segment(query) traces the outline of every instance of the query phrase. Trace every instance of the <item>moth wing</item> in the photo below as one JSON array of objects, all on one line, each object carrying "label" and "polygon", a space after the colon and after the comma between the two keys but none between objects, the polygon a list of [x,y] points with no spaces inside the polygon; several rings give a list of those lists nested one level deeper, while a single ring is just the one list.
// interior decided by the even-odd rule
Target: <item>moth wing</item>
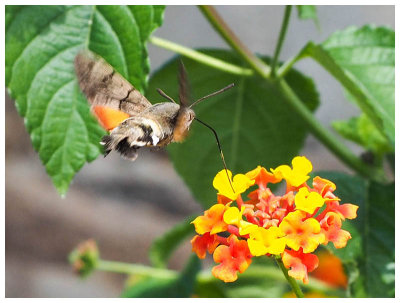
[{"label": "moth wing", "polygon": [[[89,51],[81,51],[75,58],[75,70],[77,75],[80,88],[86,96],[96,115],[96,107],[100,107],[114,109],[109,113],[115,113],[115,111],[120,111],[131,116],[139,113],[152,105],[149,101],[122,76],[109,64],[102,58]],[[107,111],[102,110],[102,114],[106,115]]]},{"label": "moth wing", "polygon": [[186,70],[182,61],[183,60],[180,60],[179,65],[179,72],[178,76],[179,88],[179,97],[180,103],[183,107],[187,107],[189,102],[190,96],[190,88]]},{"label": "moth wing", "polygon": [[112,130],[120,124],[125,120],[130,117],[130,115],[122,111],[111,108],[110,107],[102,106],[94,105],[96,106],[92,106],[92,112],[94,113],[102,127],[108,131]]}]

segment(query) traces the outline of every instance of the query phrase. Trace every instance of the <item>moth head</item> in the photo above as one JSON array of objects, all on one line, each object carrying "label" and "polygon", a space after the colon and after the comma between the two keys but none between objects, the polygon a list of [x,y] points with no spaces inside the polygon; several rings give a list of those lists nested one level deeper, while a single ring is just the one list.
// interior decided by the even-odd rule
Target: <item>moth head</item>
[{"label": "moth head", "polygon": [[180,142],[184,140],[187,136],[189,131],[190,126],[192,122],[195,118],[195,112],[191,109],[187,107],[181,107],[176,118],[176,122],[174,130],[174,141],[176,142]]},{"label": "moth head", "polygon": [[181,108],[179,116],[180,114],[182,117],[183,122],[189,127],[193,120],[194,120],[195,116],[195,112],[190,108],[186,107],[187,108]]}]

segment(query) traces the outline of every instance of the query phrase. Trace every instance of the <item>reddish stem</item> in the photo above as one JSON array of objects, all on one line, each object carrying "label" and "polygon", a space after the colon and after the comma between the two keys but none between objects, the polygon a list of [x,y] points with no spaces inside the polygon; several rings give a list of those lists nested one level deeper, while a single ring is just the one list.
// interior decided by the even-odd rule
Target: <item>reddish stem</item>
[{"label": "reddish stem", "polygon": [[228,225],[227,231],[230,233],[235,235],[239,237],[240,236],[239,234],[239,230],[236,226],[230,225]]},{"label": "reddish stem", "polygon": [[239,209],[241,209],[241,207],[242,207],[244,203],[240,194],[239,194],[236,200],[237,204]]}]

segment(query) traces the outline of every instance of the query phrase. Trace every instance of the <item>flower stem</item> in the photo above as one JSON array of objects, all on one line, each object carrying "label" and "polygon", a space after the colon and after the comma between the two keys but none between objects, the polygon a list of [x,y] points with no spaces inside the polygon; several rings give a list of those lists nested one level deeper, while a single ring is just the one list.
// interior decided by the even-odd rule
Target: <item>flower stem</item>
[{"label": "flower stem", "polygon": [[214,7],[206,5],[199,5],[199,8],[203,14],[214,28],[234,50],[240,54],[240,55],[258,74],[264,78],[268,77],[270,73],[270,67],[260,59],[253,54],[240,40],[229,27],[222,18],[217,12]]},{"label": "flower stem", "polygon": [[319,122],[298,97],[284,79],[275,80],[275,87],[282,96],[282,99],[288,103],[297,114],[307,125],[312,133],[328,148],[340,159],[351,168],[367,178],[374,180],[382,180],[384,174],[382,170],[368,165],[355,155],[344,145],[337,139],[325,128]]},{"label": "flower stem", "polygon": [[288,271],[284,265],[280,256],[276,256],[275,259],[276,262],[279,267],[283,273],[286,279],[292,288],[292,289],[298,298],[304,298],[304,295],[296,280],[293,278],[289,276]]},{"label": "flower stem", "polygon": [[125,274],[135,274],[154,277],[161,278],[173,278],[178,276],[178,272],[166,269],[158,268],[137,264],[132,264],[114,261],[111,261],[99,259],[96,268],[98,270],[118,273]]},{"label": "flower stem", "polygon": [[187,57],[196,61],[220,70],[233,74],[244,76],[250,76],[254,74],[253,70],[235,65],[216,58],[202,53],[192,49],[158,37],[153,36],[149,38],[149,42],[155,45],[182,55]]},{"label": "flower stem", "polygon": [[282,24],[279,36],[278,41],[271,64],[271,76],[273,79],[276,75],[276,66],[278,62],[280,53],[286,34],[290,18],[292,7],[291,5],[287,5],[285,9],[284,18],[282,22]]}]

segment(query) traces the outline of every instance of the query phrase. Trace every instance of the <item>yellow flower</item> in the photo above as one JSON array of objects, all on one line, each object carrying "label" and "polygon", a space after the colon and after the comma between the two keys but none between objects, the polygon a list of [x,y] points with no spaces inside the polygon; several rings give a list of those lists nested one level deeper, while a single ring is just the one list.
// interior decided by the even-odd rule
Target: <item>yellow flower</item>
[{"label": "yellow flower", "polygon": [[259,256],[267,254],[267,253],[277,255],[281,254],[284,251],[286,244],[285,234],[276,226],[271,226],[270,228],[266,229],[262,227],[258,227],[250,232],[249,239],[247,240],[250,251],[253,256]]},{"label": "yellow flower", "polygon": [[312,170],[312,165],[310,161],[306,157],[302,156],[296,156],[292,161],[293,170],[287,165],[283,165],[279,166],[275,169],[270,169],[276,177],[285,179],[291,186],[297,187],[301,185],[309,179],[308,175]]},{"label": "yellow flower", "polygon": [[316,209],[323,206],[325,200],[321,195],[316,192],[309,192],[309,190],[305,187],[301,187],[295,197],[295,201],[296,209],[298,210],[302,210],[310,214],[313,214]]},{"label": "yellow flower", "polygon": [[[232,180],[232,172],[228,170],[229,180],[225,170],[221,170],[214,178],[213,183],[214,188],[218,190],[218,194],[222,195],[232,200],[236,200],[239,194],[245,192],[248,188],[254,184],[255,180],[251,180],[250,178],[243,174],[239,174],[235,175]],[[232,189],[229,179],[231,180],[234,191]]]},{"label": "yellow flower", "polygon": [[241,235],[245,235],[250,233],[253,229],[257,228],[257,226],[256,225],[243,220],[242,218],[245,208],[246,207],[242,206],[240,212],[237,207],[231,207],[227,210],[225,212],[223,218],[225,223],[237,226],[239,229],[239,234]]}]

